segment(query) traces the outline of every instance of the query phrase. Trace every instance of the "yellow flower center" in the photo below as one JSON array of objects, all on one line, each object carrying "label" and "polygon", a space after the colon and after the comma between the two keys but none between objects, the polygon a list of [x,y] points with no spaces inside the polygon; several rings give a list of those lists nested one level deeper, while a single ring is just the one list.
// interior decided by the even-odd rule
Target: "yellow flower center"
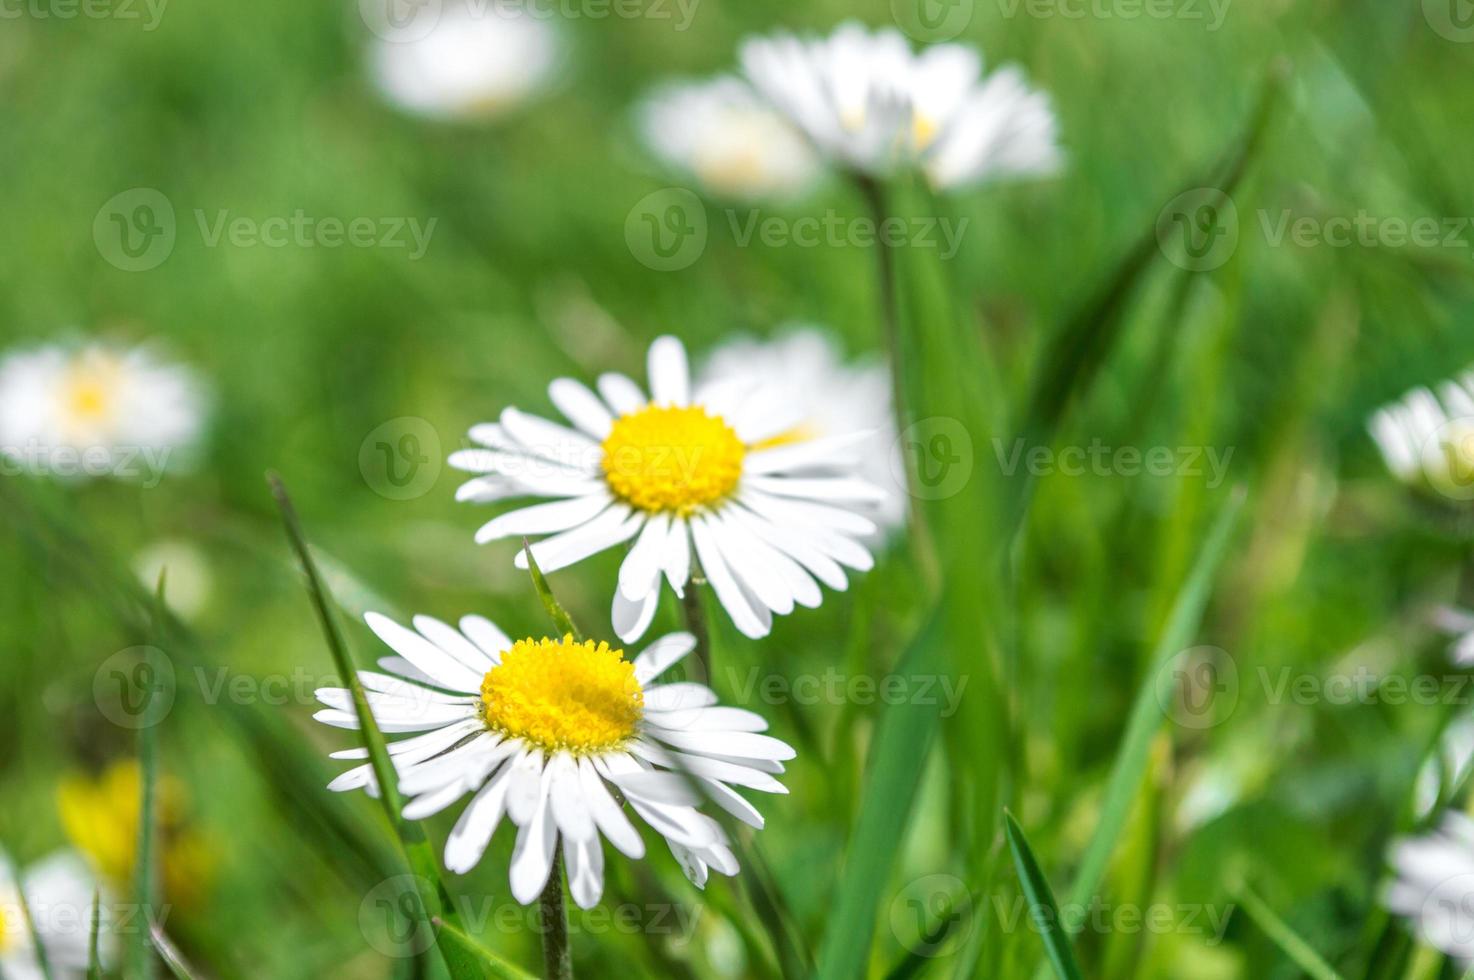
[{"label": "yellow flower center", "polygon": [[621,746],[633,737],[643,713],[643,689],[635,677],[633,664],[623,658],[623,651],[602,642],[577,642],[568,634],[561,639],[519,640],[485,676],[482,686],[482,714],[489,728],[547,751],[567,751],[577,755],[594,753]]},{"label": "yellow flower center", "polygon": [[14,944],[14,942],[9,930],[5,913],[8,900],[4,899],[0,899],[0,953],[8,952]]},{"label": "yellow flower center", "polygon": [[723,419],[708,414],[700,407],[660,407],[651,405],[616,420],[603,444],[602,467],[609,487],[621,499],[642,510],[687,515],[727,497],[740,481],[746,449],[736,433]]},{"label": "yellow flower center", "polygon": [[923,114],[918,113],[913,116],[912,129],[913,147],[918,151],[926,149],[936,137],[939,127],[935,120]]}]

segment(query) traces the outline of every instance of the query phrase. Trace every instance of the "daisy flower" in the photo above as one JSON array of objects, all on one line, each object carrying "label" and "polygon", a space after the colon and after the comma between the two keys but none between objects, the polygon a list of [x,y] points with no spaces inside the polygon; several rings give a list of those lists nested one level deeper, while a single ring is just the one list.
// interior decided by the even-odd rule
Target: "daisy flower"
[{"label": "daisy flower", "polygon": [[526,101],[551,83],[562,51],[559,35],[550,22],[532,16],[516,6],[503,4],[449,3],[443,8],[427,33],[418,24],[406,28],[404,37],[388,36],[377,39],[371,53],[372,73],[376,84],[389,102],[408,112],[435,118],[483,119],[496,116]]},{"label": "daisy flower", "polygon": [[706,359],[698,375],[698,387],[734,382],[751,389],[765,391],[768,398],[791,400],[802,420],[779,439],[791,445],[865,428],[874,434],[861,446],[859,476],[883,490],[884,497],[863,511],[887,533],[901,529],[906,519],[904,462],[899,448],[892,405],[892,388],[886,364],[876,359],[847,364],[831,334],[815,326],[795,325],[781,329],[775,339],[740,338],[719,346]]},{"label": "daisy flower", "polygon": [[[732,786],[774,793],[787,793],[774,776],[795,753],[786,743],[764,734],[765,720],[746,710],[718,706],[710,688],[691,682],[652,683],[693,649],[696,638],[684,632],[663,636],[631,661],[607,643],[544,638],[513,641],[482,616],[463,617],[458,629],[426,616],[415,617],[412,630],[371,612],[367,625],[398,655],[378,662],[386,673],[359,672],[375,719],[386,733],[420,733],[389,745],[410,820],[427,817],[474,793],[448,837],[443,857],[448,870],[464,874],[479,862],[504,816],[518,828],[510,869],[511,894],[524,905],[536,900],[548,879],[560,839],[572,897],[584,909],[598,903],[603,885],[602,837],[631,859],[643,857],[645,844],[619,800],[664,838],[692,882],[703,887],[710,869],[731,876],[739,870],[722,827],[698,808],[707,798],[746,824],[761,829],[764,819]],[[316,692],[325,709],[314,717],[340,728],[359,728],[349,692],[342,688]],[[344,772],[329,788],[378,790],[370,764]],[[367,759],[365,748],[334,753],[339,759]]]},{"label": "daisy flower", "polygon": [[1430,945],[1449,955],[1467,962],[1474,959],[1474,822],[1465,814],[1451,811],[1445,814],[1442,825],[1436,830],[1421,836],[1397,838],[1389,855],[1395,878],[1384,894],[1383,902],[1391,911],[1408,919],[1421,937]]},{"label": "daisy flower", "polygon": [[1415,812],[1420,819],[1427,819],[1440,803],[1448,803],[1465,784],[1474,768],[1474,718],[1460,718],[1451,723],[1443,734],[1435,751],[1426,761],[1417,776],[1414,791]]},{"label": "daisy flower", "polygon": [[[59,851],[20,872],[0,852],[0,975],[10,980],[42,980],[43,975],[24,910],[28,906],[54,976],[58,978],[82,978],[87,970],[95,883],[82,856],[70,851]],[[111,942],[105,927],[109,910],[105,896],[99,911],[100,920],[99,951],[105,963],[111,960]],[[22,888],[25,896],[25,908],[21,902]]]},{"label": "daisy flower", "polygon": [[156,481],[173,454],[190,449],[204,425],[206,399],[203,388],[190,370],[162,361],[146,347],[126,349],[93,343],[78,347],[55,345],[13,353],[0,361],[0,452],[30,472],[63,476],[102,475]]},{"label": "daisy flower", "polygon": [[[816,579],[835,590],[847,588],[846,568],[868,571],[874,560],[857,538],[876,532],[876,524],[855,509],[882,501],[885,493],[854,474],[870,432],[860,429],[794,443],[785,439],[805,418],[793,399],[763,397],[740,382],[712,382],[692,391],[685,348],[670,336],[657,339],[648,351],[649,397],[625,375],[610,373],[598,378],[598,395],[573,379],[556,379],[548,389],[553,403],[573,424],[572,428],[508,407],[497,422],[472,427],[469,438],[487,448],[460,450],[449,457],[452,467],[480,475],[459,488],[457,499],[487,502],[526,497],[552,498],[549,502],[513,510],[486,523],[476,535],[477,542],[550,534],[531,548],[545,573],[563,568],[624,542],[635,541],[620,567],[612,614],[616,634],[628,643],[644,634],[656,612],[663,578],[682,596],[696,562],[738,629],[753,639],[769,633],[773,614],[788,614],[797,605],[816,608],[823,599]],[[526,567],[526,554],[517,555],[517,567]]]},{"label": "daisy flower", "polygon": [[845,22],[827,39],[801,39],[785,32],[744,41],[739,60],[752,84],[810,138],[824,156],[847,169],[872,177],[886,177],[905,166],[918,166],[937,188],[958,187],[997,177],[1046,175],[1058,169],[1062,159],[1057,143],[1057,122],[1047,96],[1029,86],[1020,68],[1008,65],[983,78],[981,56],[972,48],[958,44],[937,44],[915,53],[896,29],[870,31],[856,22]]},{"label": "daisy flower", "polygon": [[647,145],[666,165],[697,180],[708,193],[739,199],[792,198],[812,187],[820,169],[806,138],[740,79],[724,76],[703,82],[670,83],[651,94],[638,109],[639,128]]},{"label": "daisy flower", "polygon": [[1441,383],[1436,393],[1425,387],[1415,388],[1400,400],[1378,410],[1371,418],[1368,428],[1388,468],[1400,480],[1411,485],[1425,481],[1438,491],[1458,499],[1474,498],[1474,371],[1467,371],[1459,378]]},{"label": "daisy flower", "polygon": [[1454,663],[1462,667],[1474,667],[1474,612],[1453,606],[1444,606],[1434,612],[1434,622],[1437,627],[1455,639],[1450,649],[1450,656]]}]

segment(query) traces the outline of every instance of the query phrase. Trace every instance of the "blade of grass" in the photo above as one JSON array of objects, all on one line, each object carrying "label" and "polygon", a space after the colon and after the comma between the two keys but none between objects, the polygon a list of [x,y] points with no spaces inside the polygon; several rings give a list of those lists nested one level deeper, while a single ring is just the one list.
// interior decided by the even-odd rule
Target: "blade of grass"
[{"label": "blade of grass", "polygon": [[[1243,505],[1244,493],[1236,488],[1210,530],[1193,569],[1179,591],[1152,658],[1151,665],[1136,696],[1123,740],[1115,761],[1092,836],[1068,894],[1070,908],[1083,910],[1088,906],[1103,877],[1149,761],[1152,740],[1165,717],[1156,692],[1157,674],[1173,655],[1187,646],[1201,620],[1217,571],[1225,555]],[[1070,931],[1076,930],[1078,922],[1064,923]]]},{"label": "blade of grass", "polygon": [[46,949],[40,932],[33,915],[23,875],[20,875],[20,885],[16,890],[19,906],[32,942],[38,967],[43,980],[54,980],[55,975],[51,967]]},{"label": "blade of grass", "polygon": [[95,889],[91,910],[89,927],[87,980],[102,980],[103,973],[101,964],[100,949],[100,941],[101,899],[100,890]]},{"label": "blade of grass", "polygon": [[802,940],[802,931],[785,903],[766,859],[750,833],[741,832],[733,840],[743,872],[741,879],[751,905],[775,946],[784,977],[798,977],[811,975],[813,968],[812,954]]},{"label": "blade of grass", "polygon": [[1024,893],[1029,902],[1050,962],[1060,980],[1081,980],[1080,971],[1054,895],[1040,868],[1024,833],[1011,813],[1005,810],[1004,816],[1005,834]]},{"label": "blade of grass", "polygon": [[1245,883],[1241,883],[1234,890],[1234,894],[1249,916],[1272,941],[1302,970],[1314,980],[1342,980],[1341,975],[1326,963],[1312,947],[1301,937],[1259,896]]},{"label": "blade of grass", "polygon": [[[155,907],[155,819],[158,765],[157,733],[155,723],[151,720],[138,728],[137,747],[140,769],[140,795],[137,846],[134,879],[134,896],[136,908],[146,922],[152,921]],[[154,973],[152,946],[146,929],[138,929],[130,948],[130,976],[148,980]],[[162,642],[166,628],[164,611],[167,570],[158,577],[151,610],[151,634],[156,643]],[[145,718],[155,691],[150,686],[145,689]]]},{"label": "blade of grass", "polygon": [[499,980],[536,980],[534,975],[521,969],[480,944],[464,932],[438,916],[431,919],[441,945],[448,945],[456,948],[469,957],[479,961],[487,976]]},{"label": "blade of grass", "polygon": [[[924,767],[921,762],[926,756],[935,734],[940,706],[907,702],[891,706],[883,715],[875,740],[866,792],[837,888],[835,903],[820,952],[817,976],[823,980],[849,980],[862,974],[874,928],[877,909],[896,853],[896,842],[902,839]],[[935,675],[942,660],[941,641],[943,614],[934,610],[895,668],[901,676]]]},{"label": "blade of grass", "polygon": [[545,609],[561,634],[573,636],[576,641],[583,642],[583,637],[571,617],[554,595],[531,550],[530,543],[524,538],[524,553],[527,558],[528,566],[535,590]]},{"label": "blade of grass", "polygon": [[[276,474],[268,474],[268,481],[279,508],[288,539],[302,567],[310,595],[337,671],[350,694],[360,726],[361,741],[368,752],[383,809],[402,846],[414,874],[419,900],[415,913],[425,920],[437,915],[453,923],[459,920],[447,899],[435,857],[423,829],[418,824],[402,818],[403,801],[384,738],[371,711],[356,669],[332,611],[334,606],[320,577],[294,507],[283,483]],[[442,946],[441,951],[453,980],[484,977],[480,963],[453,946]]]},{"label": "blade of grass", "polygon": [[167,936],[159,925],[153,923],[146,934],[151,941],[151,945],[168,968],[175,980],[196,980],[197,975],[190,967],[178,949]]}]

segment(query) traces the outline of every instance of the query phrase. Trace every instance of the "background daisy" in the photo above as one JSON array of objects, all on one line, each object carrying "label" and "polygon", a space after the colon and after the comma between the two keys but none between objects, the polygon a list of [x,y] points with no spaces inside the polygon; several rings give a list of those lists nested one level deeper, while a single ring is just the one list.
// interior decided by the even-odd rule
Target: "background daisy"
[{"label": "background daisy", "polygon": [[802,39],[784,32],[745,40],[739,58],[750,82],[804,131],[826,157],[846,168],[868,176],[885,177],[906,166],[918,165],[937,188],[958,187],[995,177],[1050,174],[1061,166],[1056,120],[1047,96],[1029,86],[1019,68],[1008,65],[984,79],[981,58],[973,48],[957,44],[935,44],[914,55],[907,40],[893,28],[871,31],[857,22],[846,22],[826,38]]},{"label": "background daisy", "polygon": [[619,571],[612,616],[616,633],[627,642],[643,634],[656,612],[663,578],[682,596],[697,564],[742,633],[757,638],[769,633],[773,614],[788,614],[797,605],[817,607],[822,599],[817,581],[841,591],[849,584],[844,569],[869,570],[874,560],[857,538],[876,532],[875,523],[857,511],[883,501],[885,492],[858,477],[858,462],[872,433],[858,428],[793,444],[784,440],[806,417],[792,399],[766,397],[740,382],[712,382],[692,392],[685,347],[669,335],[654,341],[648,353],[649,396],[624,374],[600,376],[597,394],[571,378],[555,380],[548,391],[555,406],[573,423],[574,429],[509,407],[497,422],[472,427],[469,437],[486,448],[453,452],[451,466],[481,475],[460,487],[458,499],[488,502],[532,496],[554,500],[504,513],[481,527],[477,542],[552,534],[532,547],[537,563],[548,573],[625,542],[634,542]]},{"label": "background daisy", "polygon": [[[5,855],[0,852],[0,974],[9,980],[44,980],[20,898],[22,888],[52,971],[57,978],[83,978],[87,967],[95,884],[84,859],[73,851],[59,851],[18,872]],[[112,939],[105,928],[99,934],[99,952],[107,951],[104,962],[111,960]],[[99,913],[101,922],[106,924],[109,911],[105,896]]]},{"label": "background daisy", "polygon": [[[427,616],[415,617],[413,631],[375,613],[365,621],[399,655],[380,662],[387,673],[360,672],[374,717],[385,733],[419,733],[389,745],[410,820],[428,817],[474,793],[446,841],[446,868],[464,874],[479,862],[504,816],[519,829],[509,871],[512,895],[524,905],[535,901],[547,882],[560,841],[572,897],[582,909],[596,905],[603,891],[603,839],[634,860],[644,856],[644,842],[617,798],[664,838],[693,884],[704,886],[710,869],[731,876],[739,869],[722,826],[698,809],[707,799],[753,828],[764,826],[758,813],[733,787],[785,794],[775,776],[795,754],[786,743],[761,733],[768,725],[759,715],[718,705],[714,691],[694,682],[652,683],[696,647],[693,635],[676,632],[654,641],[633,661],[603,642],[529,638],[514,643],[492,622],[477,616],[462,617],[459,630]],[[358,729],[349,690],[323,689],[316,694],[327,708],[314,717],[335,727]],[[373,769],[366,763],[342,774],[329,788],[340,791],[375,786]],[[334,753],[340,759],[367,759],[365,748]]]},{"label": "background daisy", "polygon": [[1398,401],[1381,408],[1369,419],[1368,428],[1389,470],[1403,482],[1430,484],[1436,491],[1464,496],[1474,482],[1474,370],[1438,385],[1436,392],[1425,387],[1415,388]]},{"label": "background daisy", "polygon": [[819,173],[819,164],[805,137],[740,79],[724,75],[705,82],[670,82],[648,95],[637,111],[640,131],[647,145],[668,167],[693,178],[710,194],[739,199],[787,198],[797,196],[811,187]]},{"label": "background daisy", "polygon": [[1385,892],[1384,901],[1388,909],[1410,920],[1412,926],[1428,944],[1465,962],[1474,960],[1474,821],[1462,813],[1448,812],[1438,828],[1424,835],[1399,838],[1393,842],[1390,858],[1395,877]]}]

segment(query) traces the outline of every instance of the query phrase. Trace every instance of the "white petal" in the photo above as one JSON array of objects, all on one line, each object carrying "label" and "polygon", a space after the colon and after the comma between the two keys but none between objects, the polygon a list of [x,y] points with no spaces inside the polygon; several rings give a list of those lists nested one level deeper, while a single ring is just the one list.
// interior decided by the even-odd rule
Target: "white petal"
[{"label": "white petal", "polygon": [[689,527],[684,519],[676,519],[666,539],[665,550],[661,560],[661,565],[668,581],[678,597],[684,598],[684,591],[690,577],[691,555],[691,548]]},{"label": "white petal", "polygon": [[642,600],[657,588],[665,541],[671,529],[670,514],[660,513],[648,520],[620,567],[618,578],[618,591],[629,600]]},{"label": "white petal", "polygon": [[598,516],[612,501],[611,495],[602,486],[597,492],[584,496],[538,504],[508,512],[484,524],[475,534],[475,543],[482,544],[511,536],[551,534],[565,531],[585,523]]},{"label": "white petal", "polygon": [[744,476],[744,486],[779,496],[822,501],[837,501],[849,503],[875,504],[883,502],[888,498],[884,490],[864,480],[857,478],[809,478]]},{"label": "white petal", "polygon": [[685,348],[677,338],[668,335],[657,338],[651,345],[648,355],[648,371],[653,403],[659,405],[685,406],[689,404],[690,394],[690,377]]},{"label": "white petal", "polygon": [[860,457],[863,444],[874,436],[874,431],[860,431],[799,441],[749,453],[743,461],[744,474],[773,474],[816,467],[845,466],[855,463]]},{"label": "white petal", "polygon": [[638,410],[646,405],[648,401],[644,393],[635,382],[625,375],[614,372],[610,372],[601,375],[597,380],[597,386],[600,394],[617,415],[626,415]]},{"label": "white petal", "polygon": [[502,630],[489,620],[479,615],[467,615],[462,617],[459,623],[461,631],[477,645],[487,656],[493,664],[500,663],[502,653],[510,649],[512,645],[510,638]]},{"label": "white petal", "polygon": [[584,758],[578,762],[580,782],[593,819],[601,832],[619,850],[631,859],[638,859],[644,856],[645,850],[643,842],[632,824],[609,793],[594,766],[588,759]]},{"label": "white petal", "polygon": [[365,621],[372,631],[389,646],[441,686],[453,691],[478,694],[483,677],[414,632],[377,613],[365,614]]},{"label": "white petal", "polygon": [[722,783],[711,779],[699,778],[699,783],[703,790],[716,804],[741,821],[759,830],[763,828],[765,822],[760,812],[738,793]]},{"label": "white petal", "polygon": [[572,379],[562,378],[551,382],[549,389],[550,398],[559,411],[586,434],[601,441],[609,435],[613,420],[610,411],[598,397],[584,385]]},{"label": "white petal", "polygon": [[706,707],[717,704],[717,695],[707,686],[693,682],[676,682],[646,687],[644,694],[644,702],[647,709],[655,711],[671,711]]},{"label": "white petal", "polygon": [[671,731],[763,732],[769,727],[766,719],[754,712],[739,708],[722,706],[666,711],[650,710],[647,703],[645,718],[647,725]]},{"label": "white petal", "polygon": [[509,407],[503,411],[500,421],[503,429],[527,450],[539,456],[583,472],[596,472],[602,455],[601,446],[586,435],[538,416]]},{"label": "white petal", "polygon": [[507,804],[508,814],[519,826],[524,825],[533,817],[538,803],[546,794],[546,781],[544,777],[543,754],[540,749],[532,748],[527,750],[513,760]]},{"label": "white petal", "polygon": [[595,837],[595,826],[582,790],[576,765],[572,757],[566,753],[559,753],[553,757],[547,768],[550,802],[555,822],[564,836],[575,841],[586,841]]},{"label": "white petal", "polygon": [[507,790],[510,784],[509,768],[503,767],[477,794],[462,813],[447,839],[444,856],[447,869],[458,874],[466,874],[480,861],[504,813]]},{"label": "white petal", "polygon": [[472,670],[483,675],[494,666],[486,654],[456,629],[432,617],[417,614],[412,621],[414,626],[425,638]]},{"label": "white petal", "polygon": [[[533,554],[542,570],[549,573],[571,565],[633,537],[640,529],[645,519],[644,513],[632,513],[627,505],[616,503],[585,524],[532,545]],[[527,556],[524,549],[519,551],[515,560],[516,567],[527,569]]]},{"label": "white petal", "polygon": [[792,759],[796,756],[795,750],[785,742],[770,736],[749,732],[689,730],[685,731],[661,730],[650,734],[664,742],[676,748],[704,755],[717,755],[733,757],[782,761]]},{"label": "white petal", "polygon": [[568,875],[569,894],[580,908],[589,909],[596,906],[602,894],[603,882],[603,853],[597,837],[579,841],[563,837],[563,849]]},{"label": "white petal", "polygon": [[552,866],[557,833],[549,807],[545,781],[533,812],[519,831],[510,868],[511,891],[516,900],[525,905],[534,902],[547,882]]},{"label": "white petal", "polygon": [[613,773],[611,780],[629,799],[650,803],[692,807],[699,806],[702,801],[701,795],[695,789],[690,778],[677,773],[642,769],[626,773]]},{"label": "white petal", "polygon": [[693,537],[703,570],[722,604],[740,631],[750,638],[761,638],[771,631],[771,619],[768,610],[751,603],[729,570],[711,531],[699,516],[690,522]]},{"label": "white petal", "polygon": [[632,643],[638,640],[648,628],[658,608],[660,595],[658,589],[654,589],[641,600],[632,600],[625,598],[616,588],[611,615],[613,628],[621,640],[627,643]]},{"label": "white petal", "polygon": [[697,642],[696,637],[689,633],[679,632],[666,635],[651,644],[634,659],[635,678],[642,686],[648,683],[694,650]]}]

